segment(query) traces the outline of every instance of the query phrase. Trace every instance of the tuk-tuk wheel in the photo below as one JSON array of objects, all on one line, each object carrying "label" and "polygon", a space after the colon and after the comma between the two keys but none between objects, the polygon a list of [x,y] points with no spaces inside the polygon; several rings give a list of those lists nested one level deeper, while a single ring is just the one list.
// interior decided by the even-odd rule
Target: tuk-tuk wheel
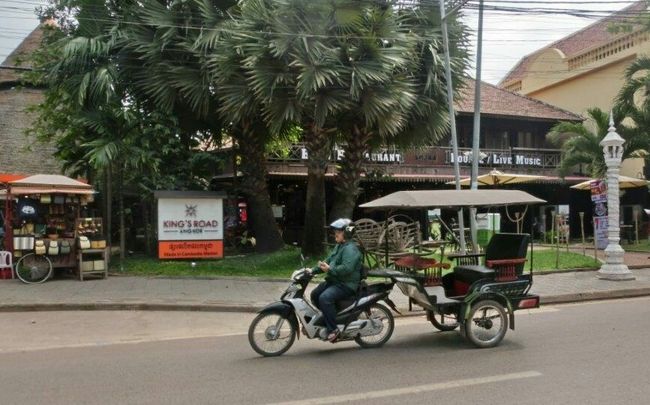
[{"label": "tuk-tuk wheel", "polygon": [[456,314],[442,314],[429,310],[427,312],[427,317],[430,321],[434,327],[441,331],[454,331],[459,325]]},{"label": "tuk-tuk wheel", "polygon": [[508,318],[504,307],[496,301],[492,300],[482,300],[475,303],[472,307],[468,318],[463,326],[466,338],[479,348],[484,348],[495,347],[501,342],[505,335],[508,327]]}]

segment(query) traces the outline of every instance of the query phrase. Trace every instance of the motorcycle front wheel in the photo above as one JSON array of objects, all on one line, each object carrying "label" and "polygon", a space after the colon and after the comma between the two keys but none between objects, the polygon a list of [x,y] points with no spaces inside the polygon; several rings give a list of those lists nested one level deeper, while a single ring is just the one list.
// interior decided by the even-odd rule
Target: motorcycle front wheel
[{"label": "motorcycle front wheel", "polygon": [[296,329],[293,323],[284,315],[277,313],[260,313],[252,322],[249,328],[248,335],[249,342],[252,348],[259,354],[266,357],[278,356],[284,353],[291,347],[295,340]]},{"label": "motorcycle front wheel", "polygon": [[382,346],[389,340],[392,335],[394,328],[394,318],[390,310],[381,304],[375,303],[370,306],[366,311],[362,312],[358,319],[362,320],[366,319],[373,323],[379,331],[377,334],[364,336],[360,335],[355,337],[355,342],[360,346],[364,348],[373,348]]}]

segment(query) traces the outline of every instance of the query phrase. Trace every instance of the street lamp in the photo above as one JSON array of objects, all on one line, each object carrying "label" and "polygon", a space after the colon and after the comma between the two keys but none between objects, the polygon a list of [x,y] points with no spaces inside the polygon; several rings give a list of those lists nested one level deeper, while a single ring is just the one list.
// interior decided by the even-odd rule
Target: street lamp
[{"label": "street lamp", "polygon": [[610,280],[631,280],[635,278],[629,269],[624,263],[624,251],[619,243],[620,239],[619,208],[619,175],[623,151],[623,144],[625,141],[615,130],[612,114],[610,112],[610,125],[607,136],[599,143],[603,148],[604,157],[607,168],[607,185],[608,189],[607,193],[608,211],[608,244],[605,250],[605,262],[601,267],[597,275],[598,278]]}]

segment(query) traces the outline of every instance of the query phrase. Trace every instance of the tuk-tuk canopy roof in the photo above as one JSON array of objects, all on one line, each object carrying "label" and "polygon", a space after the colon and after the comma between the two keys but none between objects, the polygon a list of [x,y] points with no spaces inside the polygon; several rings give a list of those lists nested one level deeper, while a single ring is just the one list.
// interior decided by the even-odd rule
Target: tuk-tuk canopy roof
[{"label": "tuk-tuk canopy roof", "polygon": [[360,208],[385,209],[439,208],[484,207],[536,204],[546,203],[546,201],[519,190],[416,190],[414,191],[399,191],[361,205]]}]

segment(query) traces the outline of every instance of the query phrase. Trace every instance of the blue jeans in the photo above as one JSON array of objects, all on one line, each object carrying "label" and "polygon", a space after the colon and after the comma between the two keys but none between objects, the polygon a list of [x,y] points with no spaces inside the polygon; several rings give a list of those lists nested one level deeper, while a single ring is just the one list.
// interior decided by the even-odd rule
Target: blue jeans
[{"label": "blue jeans", "polygon": [[311,301],[313,305],[320,309],[323,314],[328,334],[336,329],[337,329],[336,318],[336,302],[351,296],[355,293],[347,287],[342,285],[331,284],[326,281],[318,285],[311,293]]}]

